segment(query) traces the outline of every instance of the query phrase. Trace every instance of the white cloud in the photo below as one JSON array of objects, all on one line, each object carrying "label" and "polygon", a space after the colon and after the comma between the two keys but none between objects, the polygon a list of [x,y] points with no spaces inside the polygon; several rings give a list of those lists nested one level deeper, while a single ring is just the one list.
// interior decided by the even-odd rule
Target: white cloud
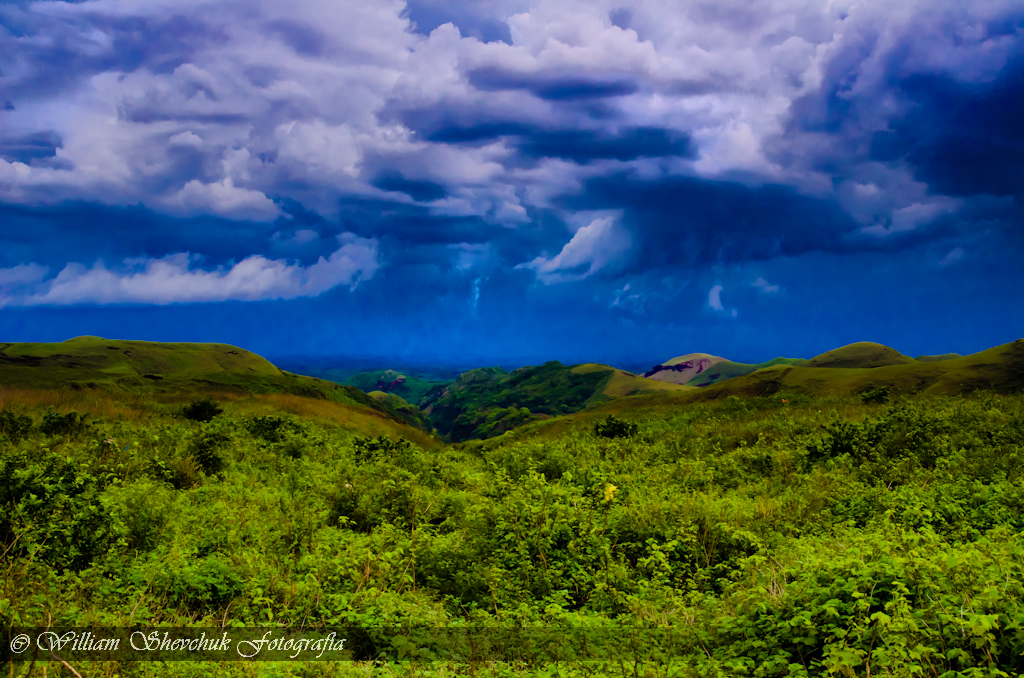
[{"label": "white cloud", "polygon": [[[0,270],[0,306],[23,306],[132,303],[159,304],[237,300],[252,301],[316,296],[340,285],[356,286],[360,282],[372,278],[378,268],[377,241],[345,234],[339,237],[339,250],[307,267],[257,255],[251,256],[226,269],[222,267],[211,271],[190,268],[195,258],[185,252],[157,259],[126,260],[129,271],[119,272],[110,270],[100,260],[90,268],[78,263],[70,263],[51,280],[42,280],[46,270],[33,264]],[[17,283],[34,283],[31,290],[19,289]]]},{"label": "white cloud", "polygon": [[711,309],[718,311],[723,311],[724,309],[721,300],[721,294],[724,288],[721,284],[716,284],[710,289],[708,297],[708,304]]},{"label": "white cloud", "polygon": [[723,303],[721,297],[724,287],[720,284],[716,284],[709,290],[708,299],[708,306],[713,310],[719,313],[725,314],[729,317],[734,318],[738,317],[738,310],[735,308],[726,308]]},{"label": "white cloud", "polygon": [[175,145],[182,146],[202,146],[202,138],[188,130],[184,132],[171,136],[167,142],[173,146]]},{"label": "white cloud", "polygon": [[20,264],[10,268],[0,269],[0,290],[17,286],[36,282],[43,279],[48,271],[48,267],[43,266],[33,263],[29,264]]},{"label": "white cloud", "polygon": [[211,212],[225,217],[261,221],[271,221],[280,214],[279,208],[262,192],[234,186],[232,179],[228,177],[219,182],[204,184],[196,180],[191,180],[174,195],[161,203],[174,213],[182,215],[191,215]]},{"label": "white cloud", "polygon": [[766,294],[773,294],[778,292],[780,288],[779,285],[770,284],[767,280],[762,277],[758,277],[752,284],[752,286],[757,288]]},{"label": "white cloud", "polygon": [[943,196],[938,196],[926,202],[918,202],[893,210],[888,225],[879,223],[860,229],[863,233],[880,237],[885,237],[895,233],[910,231],[923,224],[928,223],[945,214],[951,213],[960,205],[961,201]]},{"label": "white cloud", "polygon": [[593,220],[590,224],[579,229],[557,255],[550,259],[540,256],[529,262],[517,265],[516,268],[528,268],[536,270],[537,279],[546,284],[550,284],[583,279],[620,261],[630,248],[632,243],[631,235],[610,216]]}]

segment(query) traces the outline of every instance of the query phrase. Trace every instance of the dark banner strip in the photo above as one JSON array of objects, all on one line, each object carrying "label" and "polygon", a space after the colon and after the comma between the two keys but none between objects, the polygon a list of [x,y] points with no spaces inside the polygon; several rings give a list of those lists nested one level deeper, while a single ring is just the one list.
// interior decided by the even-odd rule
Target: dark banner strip
[{"label": "dark banner strip", "polygon": [[620,660],[661,661],[687,654],[692,648],[692,636],[683,628],[551,628],[431,627],[409,628],[356,627],[308,629],[233,627],[193,628],[4,628],[0,656],[1,662],[58,660],[73,661],[356,661],[380,659],[427,661],[523,661],[527,662]]}]

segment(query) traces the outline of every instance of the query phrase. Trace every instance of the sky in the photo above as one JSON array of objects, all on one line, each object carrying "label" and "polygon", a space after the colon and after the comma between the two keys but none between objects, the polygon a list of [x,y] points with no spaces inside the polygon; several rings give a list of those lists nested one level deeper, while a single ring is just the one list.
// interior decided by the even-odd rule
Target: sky
[{"label": "sky", "polygon": [[854,341],[879,341],[909,355],[976,351],[1024,337],[1024,5],[1014,0],[679,0],[374,0],[90,0],[79,2],[7,0],[0,10],[0,340],[59,341],[82,334],[129,339],[226,342],[266,355],[360,356],[419,363],[526,364],[549,360],[642,365],[697,351],[753,363],[779,356],[808,357]]}]

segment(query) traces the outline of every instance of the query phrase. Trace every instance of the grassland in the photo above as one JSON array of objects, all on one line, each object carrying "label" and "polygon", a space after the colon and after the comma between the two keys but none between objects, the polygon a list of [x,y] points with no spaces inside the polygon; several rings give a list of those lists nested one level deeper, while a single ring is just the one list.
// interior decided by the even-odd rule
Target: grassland
[{"label": "grassland", "polygon": [[[964,396],[917,394],[878,404],[857,396],[774,395],[679,404],[690,392],[621,397],[591,409],[530,424],[495,438],[442,447],[424,435],[411,445],[365,433],[418,434],[366,408],[287,394],[243,396],[223,401],[224,413],[206,424],[184,421],[171,406],[132,395],[84,390],[46,398],[43,391],[6,391],[4,416],[30,419],[31,428],[0,443],[0,536],[3,546],[0,616],[5,624],[296,627],[476,627],[610,630],[613,638],[652,638],[669,629],[676,640],[660,654],[638,657],[621,652],[603,661],[554,663],[540,655],[501,662],[401,660],[404,646],[393,632],[355,648],[361,661],[337,663],[71,663],[82,676],[454,676],[794,676],[866,675],[931,676],[1020,675],[1024,642],[1017,630],[1024,619],[1024,396],[981,392]],[[51,410],[90,410],[89,425],[62,433],[42,430]],[[596,436],[594,424],[611,413],[637,429],[622,438]],[[53,676],[71,675],[64,665],[41,656],[34,670]],[[26,664],[10,664],[14,675],[23,675]]]},{"label": "grassland", "polygon": [[[69,662],[82,676],[631,676],[728,677],[837,676],[1016,677],[1024,670],[1024,340],[965,357],[864,368],[774,366],[701,389],[679,387],[631,395],[639,377],[594,366],[551,364],[513,373],[489,368],[464,374],[464,392],[487,398],[558,395],[551,412],[484,439],[449,444],[368,406],[288,393],[226,393],[217,397],[224,413],[200,424],[180,415],[189,394],[118,388],[1,389],[0,439],[0,621],[6,629],[21,625],[246,627],[256,629],[354,627],[364,630],[350,663]],[[501,661],[410,659],[408,644],[422,627],[542,629],[564,639],[584,628],[615,640],[609,657],[584,663],[552,660],[566,645],[510,649]],[[66,664],[39,656],[33,675],[72,676]],[[29,665],[12,661],[5,673],[24,676]]]}]

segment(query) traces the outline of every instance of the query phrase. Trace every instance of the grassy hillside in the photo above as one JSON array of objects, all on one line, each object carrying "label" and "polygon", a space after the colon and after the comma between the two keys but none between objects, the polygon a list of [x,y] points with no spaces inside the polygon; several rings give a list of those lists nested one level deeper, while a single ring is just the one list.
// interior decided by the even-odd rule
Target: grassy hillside
[{"label": "grassy hillside", "polygon": [[952,394],[967,393],[977,390],[991,390],[1004,393],[1017,392],[1024,388],[1024,339],[971,355],[928,362],[909,359],[898,364],[875,367],[847,368],[779,365],[734,378],[680,397],[687,401],[730,396],[757,396],[781,392],[785,393],[836,396],[858,394],[885,387],[895,394],[919,393]]},{"label": "grassy hillside", "polygon": [[436,387],[421,401],[430,420],[439,432],[454,441],[493,437],[530,421],[577,411],[615,397],[663,390],[682,391],[687,388],[669,384],[659,384],[605,365],[589,364],[566,367],[556,360],[540,366],[525,367],[509,372],[499,368],[486,368],[471,370],[460,375],[449,384]]},{"label": "grassy hillside", "polygon": [[800,365],[807,364],[806,360],[779,357],[760,364],[750,364],[738,363],[726,360],[717,363],[703,373],[692,378],[685,384],[695,387],[706,387],[739,376],[746,375],[758,370],[778,365]]},{"label": "grassy hillside", "polygon": [[[438,449],[367,437],[334,422],[326,413],[368,409],[289,395],[235,396],[209,424],[186,423],[151,398],[100,391],[65,392],[66,397],[101,399],[115,409],[94,415],[92,425],[62,432],[46,428],[49,405],[8,393],[0,433],[0,533],[4,575],[0,580],[0,623],[10,625],[99,626],[159,625],[270,631],[350,626],[362,630],[346,648],[359,662],[89,662],[69,650],[60,655],[82,676],[374,676],[567,676],[716,676],[1019,676],[1024,648],[1024,456],[1024,396],[985,393],[959,397],[919,394],[889,404],[865,403],[860,397],[766,396],[684,404],[677,400],[727,385],[704,389],[618,398],[575,414],[538,422],[502,437]],[[502,655],[458,654],[449,661],[410,661],[425,627],[545,630],[551,641],[504,645]],[[41,654],[31,675],[71,676],[64,664]],[[597,434],[593,425],[613,411],[622,419],[620,438]],[[602,658],[585,664],[569,661],[581,635]],[[324,409],[295,415],[278,408],[287,401]],[[28,665],[14,662],[4,674],[26,676]]]},{"label": "grassy hillside", "polygon": [[913,363],[914,359],[904,355],[889,347],[873,342],[859,342],[829,351],[813,358],[807,363],[806,367],[839,368],[872,368]]},{"label": "grassy hillside", "polygon": [[387,408],[357,388],[283,371],[258,355],[234,346],[210,343],[171,343],[116,340],[85,336],[57,343],[0,343],[0,388],[93,390],[119,394],[136,394],[174,400],[192,397],[197,393],[234,394],[289,394],[367,407],[391,414],[404,421],[414,421]]}]

